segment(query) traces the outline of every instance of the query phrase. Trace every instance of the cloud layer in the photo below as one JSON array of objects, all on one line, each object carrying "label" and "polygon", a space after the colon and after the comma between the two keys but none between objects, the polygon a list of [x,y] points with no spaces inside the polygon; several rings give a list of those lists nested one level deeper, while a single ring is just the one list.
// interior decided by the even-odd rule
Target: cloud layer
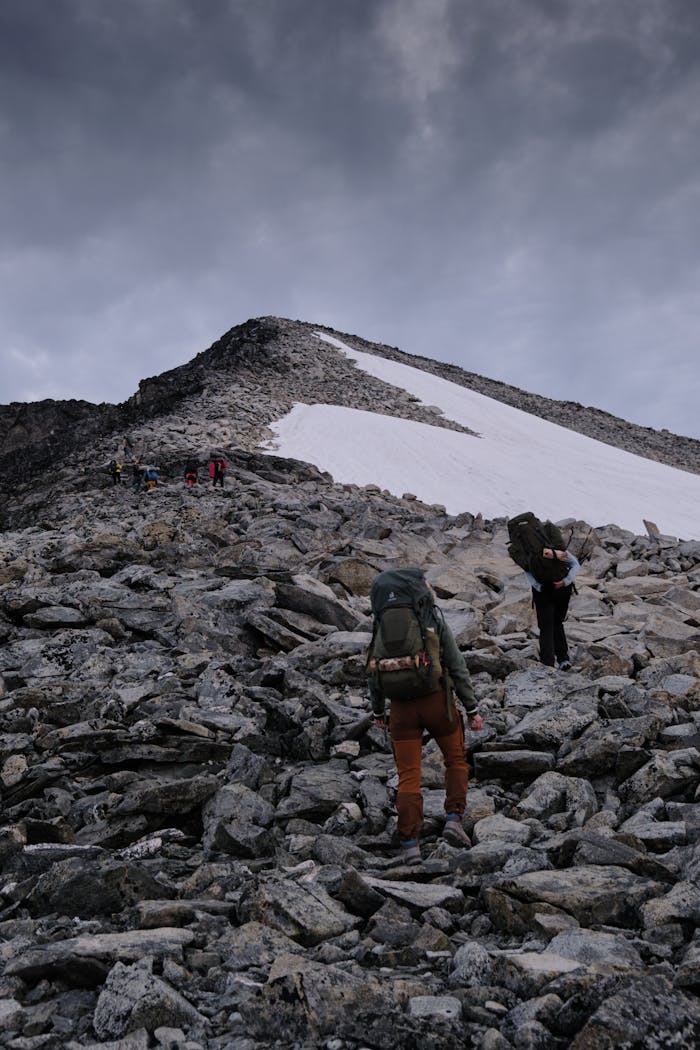
[{"label": "cloud layer", "polygon": [[356,0],[332,4],[324,0],[119,0],[5,0],[0,7],[0,135],[3,187],[0,197],[0,401],[69,397],[119,401],[134,391],[139,379],[186,361],[234,324],[261,313],[295,317],[387,342],[544,394],[594,405],[638,422],[698,437],[698,226],[700,222],[700,8],[690,0],[563,0]]}]

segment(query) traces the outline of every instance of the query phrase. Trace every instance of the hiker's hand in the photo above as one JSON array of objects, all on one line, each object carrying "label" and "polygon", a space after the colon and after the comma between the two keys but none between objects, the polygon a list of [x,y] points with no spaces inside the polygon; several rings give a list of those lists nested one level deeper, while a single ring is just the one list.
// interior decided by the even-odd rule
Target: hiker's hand
[{"label": "hiker's hand", "polygon": [[483,718],[477,713],[467,716],[467,726],[470,731],[477,732],[483,728]]},{"label": "hiker's hand", "polygon": [[556,550],[555,553],[557,559],[563,562],[567,562],[568,558],[568,552],[564,550]]},{"label": "hiker's hand", "polygon": [[565,585],[563,580],[561,581],[555,581],[553,585],[556,589],[560,589],[564,587]]},{"label": "hiker's hand", "polygon": [[543,557],[548,559],[552,559],[555,557],[555,553],[554,549],[550,548],[543,548]]},{"label": "hiker's hand", "polygon": [[374,723],[375,727],[382,730],[386,729],[386,719],[383,717],[375,716]]}]

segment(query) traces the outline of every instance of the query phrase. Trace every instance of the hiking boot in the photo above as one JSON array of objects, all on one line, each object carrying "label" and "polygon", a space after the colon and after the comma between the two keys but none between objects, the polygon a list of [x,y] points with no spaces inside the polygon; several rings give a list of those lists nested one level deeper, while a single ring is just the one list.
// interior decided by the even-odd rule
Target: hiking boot
[{"label": "hiking boot", "polygon": [[418,841],[414,839],[400,843],[397,859],[398,863],[410,865],[413,865],[422,863],[422,857]]},{"label": "hiking boot", "polygon": [[453,818],[448,817],[443,829],[442,835],[443,839],[451,845],[460,848],[469,848],[471,845],[471,841],[465,830],[459,817]]},{"label": "hiking boot", "polygon": [[567,671],[571,669],[572,665],[569,659],[567,658],[558,663],[558,669],[562,671]]}]

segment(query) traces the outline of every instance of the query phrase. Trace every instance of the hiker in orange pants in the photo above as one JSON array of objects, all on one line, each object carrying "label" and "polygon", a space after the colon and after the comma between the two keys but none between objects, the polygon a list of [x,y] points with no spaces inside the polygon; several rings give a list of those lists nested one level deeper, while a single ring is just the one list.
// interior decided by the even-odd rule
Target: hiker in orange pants
[{"label": "hiker in orange pants", "polygon": [[423,819],[423,800],[421,792],[421,755],[423,734],[426,730],[437,743],[445,761],[446,815],[443,838],[452,845],[465,848],[471,844],[462,824],[466,803],[468,776],[462,719],[455,702],[454,693],[465,709],[470,730],[477,731],[483,727],[468,669],[453,634],[435,602],[435,594],[425,580],[423,570],[415,568],[385,570],[374,579],[370,595],[374,621],[372,640],[368,653],[369,688],[375,723],[379,728],[386,725],[386,698],[391,701],[389,724],[393,752],[399,777],[396,803],[400,841],[399,855],[405,863],[420,863],[421,857],[418,839]]},{"label": "hiker in orange pants", "polygon": [[[421,791],[421,760],[423,731],[427,730],[437,743],[445,761],[445,809],[447,817],[442,836],[452,845],[469,847],[470,843],[461,823],[466,806],[468,776],[462,720],[453,700],[451,704],[452,721],[448,718],[444,689],[412,701],[394,701],[391,706],[390,723],[391,742],[399,776],[399,781],[396,801],[399,833],[401,840],[401,855],[405,862],[414,863],[420,860],[418,837],[423,821],[423,799]],[[483,724],[481,717],[474,711],[468,714],[468,727],[474,731],[481,729]]]}]

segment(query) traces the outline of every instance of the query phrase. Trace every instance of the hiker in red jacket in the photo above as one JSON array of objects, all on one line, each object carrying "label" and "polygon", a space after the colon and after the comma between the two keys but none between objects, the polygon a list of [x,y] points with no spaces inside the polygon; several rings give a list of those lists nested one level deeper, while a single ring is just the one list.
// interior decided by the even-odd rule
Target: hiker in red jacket
[{"label": "hiker in red jacket", "polygon": [[223,488],[224,484],[224,476],[228,466],[227,462],[223,456],[216,455],[212,457],[209,463],[209,475],[212,479],[212,483],[214,487],[218,484]]}]

